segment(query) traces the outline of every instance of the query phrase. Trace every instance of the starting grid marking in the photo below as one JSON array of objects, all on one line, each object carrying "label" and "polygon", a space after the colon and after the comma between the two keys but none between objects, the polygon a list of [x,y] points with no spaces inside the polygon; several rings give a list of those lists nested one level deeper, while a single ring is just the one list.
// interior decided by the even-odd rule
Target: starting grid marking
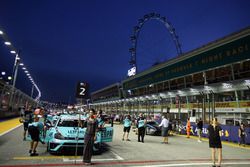
[{"label": "starting grid marking", "polygon": [[[82,162],[83,160],[82,161],[82,156],[38,156],[34,157],[27,156],[23,157],[13,157],[14,160],[38,160],[55,159],[62,159],[64,163],[65,162]],[[114,152],[113,151],[109,151],[115,156],[115,158],[111,158],[97,159],[92,159],[93,162],[108,161],[120,161],[124,160],[123,158]]]},{"label": "starting grid marking", "polygon": [[[114,152],[113,151],[109,151],[116,157],[114,158],[100,159],[92,159],[91,161],[95,162],[106,161],[118,161],[125,160],[123,158]],[[81,162],[84,160],[80,159],[75,159],[63,158],[63,162]]]}]

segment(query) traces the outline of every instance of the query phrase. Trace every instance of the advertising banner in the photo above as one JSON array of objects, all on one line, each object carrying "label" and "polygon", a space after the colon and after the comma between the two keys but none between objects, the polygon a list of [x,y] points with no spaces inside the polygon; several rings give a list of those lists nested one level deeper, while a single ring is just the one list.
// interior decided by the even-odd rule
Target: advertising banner
[{"label": "advertising banner", "polygon": [[[228,141],[236,143],[238,143],[240,140],[238,136],[238,132],[239,126],[221,125],[220,126],[222,129],[222,133],[221,140],[224,141]],[[191,123],[191,132],[190,134],[194,136],[197,136],[197,127],[195,123]],[[202,137],[208,138],[208,132],[207,127],[208,129],[208,124],[204,124],[203,126],[202,133]],[[250,129],[249,127],[244,129],[247,135],[246,140],[246,144],[250,144]],[[186,134],[186,123],[184,122],[181,127],[181,134]]]}]

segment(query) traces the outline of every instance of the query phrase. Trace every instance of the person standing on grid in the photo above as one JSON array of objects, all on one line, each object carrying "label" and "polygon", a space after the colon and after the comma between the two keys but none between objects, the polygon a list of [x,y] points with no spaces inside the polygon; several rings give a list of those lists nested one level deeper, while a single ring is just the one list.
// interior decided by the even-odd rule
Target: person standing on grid
[{"label": "person standing on grid", "polygon": [[[209,147],[211,148],[212,159],[212,163],[213,163],[212,167],[220,167],[221,166],[222,156],[222,145],[220,137],[222,136],[222,129],[219,125],[217,119],[218,118],[213,118],[212,124],[209,125],[208,128],[209,143]],[[216,158],[215,159],[216,150],[218,154],[218,165],[216,166],[215,162]]]},{"label": "person standing on grid", "polygon": [[243,123],[241,123],[240,126],[239,131],[238,129],[239,140],[240,138],[239,145],[242,145],[244,148],[245,144],[245,139],[247,135],[245,131],[245,128]]},{"label": "person standing on grid", "polygon": [[144,118],[142,112],[141,114],[140,112],[139,117],[137,120],[138,135],[138,142],[140,142],[144,143],[145,129],[146,123],[146,119]]},{"label": "person standing on grid", "polygon": [[126,141],[130,141],[130,139],[128,138],[131,127],[132,122],[131,119],[130,115],[128,114],[123,121],[124,123],[123,135],[122,140],[124,141],[125,133],[126,135],[126,140],[125,138]]},{"label": "person standing on grid", "polygon": [[198,120],[197,127],[197,132],[198,138],[198,142],[203,142],[201,140],[202,130],[203,126],[203,122],[201,118]]},{"label": "person standing on grid", "polygon": [[166,116],[167,115],[163,115],[162,118],[163,118],[159,126],[162,127],[162,131],[163,141],[162,143],[164,144],[168,144],[168,135],[169,125],[169,121]]}]

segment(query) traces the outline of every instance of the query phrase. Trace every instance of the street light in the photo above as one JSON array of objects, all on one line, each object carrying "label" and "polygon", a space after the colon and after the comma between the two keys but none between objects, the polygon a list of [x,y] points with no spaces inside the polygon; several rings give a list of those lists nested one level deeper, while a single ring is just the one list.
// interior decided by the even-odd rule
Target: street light
[{"label": "street light", "polygon": [[3,43],[6,43],[4,44],[8,46],[12,44],[11,43],[7,41]]},{"label": "street light", "polygon": [[[29,73],[24,66],[24,64],[20,62],[20,56],[19,58],[20,51],[17,52],[16,50],[9,40],[9,39],[5,33],[1,30],[0,29],[0,34],[4,41],[5,41],[4,44],[8,46],[9,46],[10,52],[11,54],[15,54],[15,62],[13,67],[12,78],[11,76],[12,84],[12,90],[11,97],[9,103],[11,106],[12,104],[12,98],[15,86],[15,84],[17,76],[18,69],[19,65],[24,67],[22,69],[27,72],[24,73],[29,74],[29,75],[26,76],[30,76],[30,79],[33,85],[35,84],[34,80],[32,79]],[[41,95],[41,91],[39,89],[37,85],[35,85],[35,87],[38,93],[38,95],[35,100],[36,100],[36,101],[40,99]]]},{"label": "street light", "polygon": [[1,72],[1,75],[4,75],[2,76],[6,75],[6,72],[2,71],[4,72]]}]

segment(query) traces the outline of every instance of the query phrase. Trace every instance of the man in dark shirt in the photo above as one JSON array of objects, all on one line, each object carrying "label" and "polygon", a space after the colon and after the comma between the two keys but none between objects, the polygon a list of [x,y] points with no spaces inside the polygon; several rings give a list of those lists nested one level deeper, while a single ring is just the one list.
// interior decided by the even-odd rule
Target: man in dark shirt
[{"label": "man in dark shirt", "polygon": [[143,116],[141,112],[139,115],[139,118],[137,120],[138,136],[138,142],[140,142],[144,143],[145,130],[146,120]]},{"label": "man in dark shirt", "polygon": [[203,122],[201,118],[200,118],[197,124],[197,132],[198,138],[199,136],[198,142],[201,142],[201,137],[203,125]]},{"label": "man in dark shirt", "polygon": [[26,140],[26,136],[28,128],[28,124],[31,123],[32,123],[33,119],[32,121],[32,117],[33,115],[32,114],[31,107],[29,107],[24,111],[24,115],[22,116],[24,121],[23,122],[24,129],[23,136],[23,140]]}]

